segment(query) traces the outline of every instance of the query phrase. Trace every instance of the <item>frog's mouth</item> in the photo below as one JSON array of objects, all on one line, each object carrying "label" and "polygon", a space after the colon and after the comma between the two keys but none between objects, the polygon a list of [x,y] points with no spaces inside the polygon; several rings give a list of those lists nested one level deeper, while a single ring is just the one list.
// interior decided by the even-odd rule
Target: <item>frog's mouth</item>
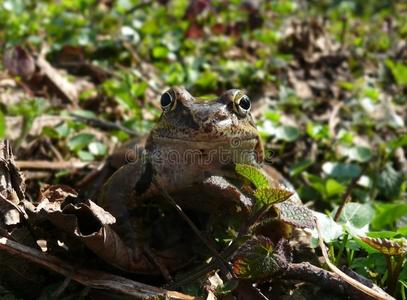
[{"label": "frog's mouth", "polygon": [[197,138],[193,137],[189,138],[185,138],[165,136],[154,136],[153,140],[158,143],[163,144],[171,144],[188,145],[192,148],[208,148],[204,146],[206,145],[210,148],[219,145],[224,147],[228,146],[231,148],[238,148],[245,145],[252,144],[254,145],[257,144],[259,139],[258,136],[253,136],[241,137],[243,136],[235,137],[227,137],[229,138],[221,137]]}]

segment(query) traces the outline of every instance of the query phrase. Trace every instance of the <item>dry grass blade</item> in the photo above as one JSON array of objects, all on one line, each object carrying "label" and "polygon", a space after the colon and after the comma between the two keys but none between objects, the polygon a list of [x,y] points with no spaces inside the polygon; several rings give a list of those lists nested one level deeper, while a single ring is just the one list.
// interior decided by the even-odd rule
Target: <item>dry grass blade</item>
[{"label": "dry grass blade", "polygon": [[319,244],[324,258],[329,268],[336,274],[349,284],[368,295],[374,299],[381,300],[394,300],[396,299],[386,293],[376,285],[372,288],[370,288],[352,278],[343,272],[332,263],[329,258],[327,252],[326,247],[323,241],[319,224],[316,219],[316,227],[318,232]]}]

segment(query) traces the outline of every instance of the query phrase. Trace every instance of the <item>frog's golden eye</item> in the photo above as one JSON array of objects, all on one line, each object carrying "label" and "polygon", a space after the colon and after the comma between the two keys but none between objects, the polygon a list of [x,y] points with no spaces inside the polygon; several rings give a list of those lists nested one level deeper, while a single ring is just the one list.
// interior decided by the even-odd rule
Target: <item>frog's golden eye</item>
[{"label": "frog's golden eye", "polygon": [[168,91],[161,95],[160,101],[161,107],[165,112],[170,110],[174,107],[175,107],[176,98],[175,95],[172,94],[171,91]]},{"label": "frog's golden eye", "polygon": [[240,92],[238,92],[234,95],[233,100],[233,107],[235,112],[242,116],[245,116],[250,110],[251,106],[251,102],[248,96]]}]

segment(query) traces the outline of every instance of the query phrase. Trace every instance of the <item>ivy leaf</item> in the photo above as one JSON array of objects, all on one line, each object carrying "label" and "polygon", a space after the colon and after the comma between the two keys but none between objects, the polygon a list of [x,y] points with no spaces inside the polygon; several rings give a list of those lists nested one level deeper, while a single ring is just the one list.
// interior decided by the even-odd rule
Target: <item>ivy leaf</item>
[{"label": "ivy leaf", "polygon": [[269,187],[269,183],[267,177],[263,174],[261,170],[253,166],[244,164],[236,164],[235,169],[237,173],[245,178],[251,182],[256,188],[257,189],[267,188]]},{"label": "ivy leaf", "polygon": [[361,169],[358,165],[354,164],[350,164],[334,162],[327,162],[323,164],[322,168],[325,173],[331,176],[340,181],[343,181],[351,179],[358,176],[360,174],[361,170]]},{"label": "ivy leaf", "polygon": [[370,148],[361,146],[357,146],[349,149],[347,154],[350,159],[359,162],[366,162],[370,160],[372,156],[372,152]]},{"label": "ivy leaf", "polygon": [[403,238],[390,240],[391,239],[383,238],[360,237],[359,237],[363,242],[367,244],[374,249],[383,254],[388,255],[397,255],[395,256],[405,255],[407,252],[407,239]]},{"label": "ivy leaf", "polygon": [[391,163],[387,163],[384,167],[382,171],[376,177],[376,184],[379,189],[381,194],[388,199],[392,199],[398,197],[401,191],[401,186],[403,182],[404,178],[403,174],[394,170]]},{"label": "ivy leaf", "polygon": [[340,217],[338,221],[339,223],[344,225],[348,232],[353,235],[364,235],[368,230],[369,225],[374,217],[374,211],[372,207],[368,204],[351,203],[347,203],[344,208]]}]

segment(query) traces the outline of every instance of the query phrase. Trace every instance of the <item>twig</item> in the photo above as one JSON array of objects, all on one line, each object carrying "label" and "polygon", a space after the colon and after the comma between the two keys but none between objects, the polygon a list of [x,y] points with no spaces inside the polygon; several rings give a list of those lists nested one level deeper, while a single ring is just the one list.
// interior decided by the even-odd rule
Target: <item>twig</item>
[{"label": "twig", "polygon": [[320,229],[319,222],[315,220],[319,241],[319,245],[326,263],[331,270],[345,281],[357,289],[368,295],[374,299],[381,300],[394,300],[396,299],[386,293],[377,286],[375,284],[373,288],[370,288],[352,278],[343,272],[332,263],[329,258],[327,252],[326,247],[323,241]]},{"label": "twig", "polygon": [[343,105],[343,103],[341,102],[335,104],[329,116],[329,123],[328,121],[329,130],[330,134],[334,140],[336,135],[335,132],[335,128],[339,122],[337,116],[340,109]]},{"label": "twig", "polygon": [[338,294],[346,295],[355,299],[361,299],[364,294],[360,291],[341,279],[338,275],[320,268],[313,265],[308,262],[303,262],[301,263],[290,263],[287,269],[282,276],[283,279],[298,280],[311,283],[322,287],[327,290],[333,291]]},{"label": "twig", "polygon": [[119,276],[94,270],[80,268],[76,268],[60,259],[54,256],[48,255],[37,250],[15,242],[5,237],[0,237],[0,248],[6,251],[12,255],[17,255],[41,266],[70,278],[84,285],[92,288],[110,290],[142,299],[150,299],[156,297],[161,297],[173,299],[191,300],[200,298],[187,295],[177,292],[171,291],[130,280],[126,278]]},{"label": "twig", "polygon": [[346,191],[345,192],[342,197],[340,206],[339,206],[337,211],[336,212],[334,217],[334,221],[338,221],[346,204],[348,203],[350,199],[350,195],[353,189],[357,182],[361,177],[363,175],[366,168],[366,165],[361,171],[359,175],[353,178],[347,187]]},{"label": "twig", "polygon": [[72,113],[69,114],[75,119],[86,124],[90,125],[90,126],[102,129],[117,130],[123,131],[132,136],[138,136],[140,135],[136,132],[130,129],[119,124],[114,123],[109,121],[98,119],[96,118],[86,117]]},{"label": "twig", "polygon": [[53,170],[64,169],[80,169],[90,164],[89,162],[75,161],[58,161],[54,162],[50,161],[35,160],[31,161],[15,161],[15,163],[19,169],[49,169]]}]

